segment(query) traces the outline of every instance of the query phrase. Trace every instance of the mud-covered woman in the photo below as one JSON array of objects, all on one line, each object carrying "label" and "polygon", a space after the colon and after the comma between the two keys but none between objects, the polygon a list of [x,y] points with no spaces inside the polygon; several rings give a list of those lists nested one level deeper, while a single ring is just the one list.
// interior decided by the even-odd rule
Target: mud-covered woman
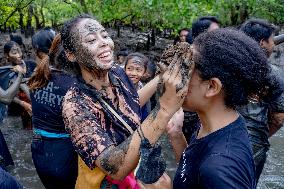
[{"label": "mud-covered woman", "polygon": [[[76,150],[80,156],[79,163],[79,173],[77,181],[77,187],[87,188],[87,182],[92,182],[98,187],[106,184],[115,186],[113,179],[122,181],[127,187],[136,188],[135,184],[131,185],[131,178],[129,183],[124,182],[126,178],[131,177],[131,173],[136,167],[138,163],[140,154],[139,152],[141,141],[143,136],[149,140],[152,145],[156,143],[159,138],[165,130],[168,122],[172,116],[182,105],[187,89],[187,85],[178,90],[176,86],[181,84],[181,78],[179,63],[170,70],[166,72],[165,90],[159,101],[159,105],[155,109],[141,125],[139,98],[135,88],[125,73],[123,69],[113,64],[113,55],[114,43],[102,25],[95,19],[87,15],[83,15],[75,18],[65,23],[61,32],[62,42],[67,56],[70,61],[78,63],[82,72],[78,77],[78,84],[70,89],[64,98],[63,105],[63,116],[67,132],[71,133],[71,138]],[[82,183],[83,177],[88,175],[92,169],[95,173],[92,179],[86,179],[86,183]],[[120,118],[126,122],[120,121]]]},{"label": "mud-covered woman", "polygon": [[[9,113],[14,114],[20,114],[22,119],[23,127],[29,129],[31,128],[31,108],[29,95],[29,91],[27,86],[24,82],[20,84],[20,89],[18,93],[13,100],[11,106],[9,106]],[[22,51],[20,47],[16,42],[12,41],[8,42],[4,45],[4,54],[8,65],[14,66],[18,65],[26,69],[26,73],[23,78],[27,78],[30,77],[31,72],[32,74],[33,68],[29,66],[33,64],[29,61],[24,61],[23,59],[23,55]],[[16,75],[10,74],[7,79],[11,84],[16,79]]]}]

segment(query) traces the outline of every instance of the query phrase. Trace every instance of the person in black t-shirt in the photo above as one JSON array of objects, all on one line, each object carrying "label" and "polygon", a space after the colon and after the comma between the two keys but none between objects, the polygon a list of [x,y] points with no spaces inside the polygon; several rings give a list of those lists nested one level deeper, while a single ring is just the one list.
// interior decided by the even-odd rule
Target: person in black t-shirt
[{"label": "person in black t-shirt", "polygon": [[[175,151],[176,157],[179,161],[178,168],[173,183],[173,187],[177,189],[190,188],[212,188],[225,189],[229,188],[244,189],[256,189],[256,178],[253,157],[245,122],[241,115],[236,111],[236,107],[240,105],[244,105],[248,103],[248,96],[263,90],[264,84],[268,81],[269,67],[264,53],[255,41],[238,31],[227,29],[218,29],[213,31],[203,33],[195,39],[193,46],[193,61],[195,66],[190,80],[188,93],[183,105],[183,109],[197,112],[200,119],[200,125],[197,131],[194,133],[188,146],[181,130],[182,126],[182,113],[175,115],[170,122],[168,126],[168,133]],[[187,128],[192,125],[186,125]]]},{"label": "person in black t-shirt", "polygon": [[54,39],[49,51],[48,55],[41,53],[36,55],[41,55],[40,60],[42,61],[38,65],[34,74],[30,79],[28,83],[31,90],[31,99],[33,116],[32,121],[34,134],[31,146],[32,158],[39,176],[45,188],[49,189],[53,188],[70,189],[74,189],[77,176],[78,163],[77,154],[74,149],[70,139],[70,135],[66,131],[62,116],[62,101],[68,89],[73,86],[76,80],[71,74],[67,73],[64,69],[68,69],[71,70],[70,66],[72,63],[67,61],[65,54],[61,45],[61,38],[58,34]]}]

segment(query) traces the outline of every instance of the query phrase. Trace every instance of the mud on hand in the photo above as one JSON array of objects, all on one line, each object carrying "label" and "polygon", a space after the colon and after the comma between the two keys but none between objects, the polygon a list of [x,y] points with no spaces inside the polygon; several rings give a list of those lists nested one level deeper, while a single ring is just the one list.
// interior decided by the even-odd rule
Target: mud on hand
[{"label": "mud on hand", "polygon": [[[162,54],[161,59],[158,65],[162,72],[167,72],[167,71],[171,73],[173,70],[175,65],[178,64],[180,67],[180,74],[181,82],[177,85],[176,90],[177,92],[183,88],[188,84],[188,80],[190,79],[190,75],[192,67],[192,46],[189,44],[185,42],[180,42],[175,45],[171,45],[166,48]],[[159,83],[157,92],[159,97],[165,92],[165,87],[163,78],[161,78]]]}]

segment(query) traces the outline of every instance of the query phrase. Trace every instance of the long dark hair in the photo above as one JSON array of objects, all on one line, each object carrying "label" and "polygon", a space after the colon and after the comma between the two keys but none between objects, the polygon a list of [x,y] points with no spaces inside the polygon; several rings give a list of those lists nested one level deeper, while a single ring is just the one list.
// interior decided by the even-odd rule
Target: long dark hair
[{"label": "long dark hair", "polygon": [[74,30],[73,32],[74,27],[77,23],[83,19],[88,19],[86,18],[95,19],[95,18],[90,15],[86,14],[82,14],[70,20],[65,22],[63,27],[61,31],[60,31],[63,47],[65,51],[68,51],[74,53],[76,50],[76,46],[74,36]]},{"label": "long dark hair", "polygon": [[74,74],[78,72],[80,72],[79,68],[75,63],[69,62],[67,58],[66,57],[64,50],[61,43],[61,35],[60,34],[56,35],[53,41],[48,54],[43,57],[38,64],[34,73],[29,80],[28,84],[31,90],[43,87],[47,85],[51,77],[51,70],[50,66],[52,65],[53,66],[57,69],[66,71],[70,73],[70,74]]}]

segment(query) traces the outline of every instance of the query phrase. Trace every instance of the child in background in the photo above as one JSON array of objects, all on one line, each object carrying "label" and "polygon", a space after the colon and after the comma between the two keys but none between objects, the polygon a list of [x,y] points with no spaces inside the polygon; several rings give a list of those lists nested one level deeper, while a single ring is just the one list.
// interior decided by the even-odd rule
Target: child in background
[{"label": "child in background", "polygon": [[[132,53],[127,56],[125,62],[125,70],[126,74],[130,79],[133,83],[137,91],[143,87],[141,80],[145,73],[146,73],[147,67],[149,60],[145,55],[135,52],[137,53]],[[141,115],[142,121],[148,116],[149,112],[147,104],[149,104],[149,102],[148,102],[141,108],[142,116]]]}]

